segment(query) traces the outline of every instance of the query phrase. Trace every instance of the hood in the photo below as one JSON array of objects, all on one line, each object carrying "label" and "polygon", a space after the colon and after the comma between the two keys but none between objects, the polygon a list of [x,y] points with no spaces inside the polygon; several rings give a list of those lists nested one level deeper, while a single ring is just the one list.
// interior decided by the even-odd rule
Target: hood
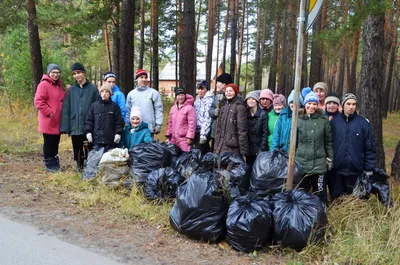
[{"label": "hood", "polygon": [[[188,94],[186,94],[186,99],[183,105],[183,106],[192,105],[193,105],[194,101],[194,99],[192,95]],[[177,105],[177,101],[176,99],[174,104]]]},{"label": "hood", "polygon": [[292,115],[292,109],[291,111],[290,106],[287,106],[283,109],[282,109],[279,115],[282,116],[286,116],[291,117]]},{"label": "hood", "polygon": [[55,85],[61,85],[61,83],[60,79],[56,81],[52,79],[51,78],[49,75],[45,74],[43,74],[41,81],[41,82],[44,81],[48,82]]},{"label": "hood", "polygon": [[117,91],[121,91],[119,87],[115,84],[112,89],[112,92],[115,93]]}]

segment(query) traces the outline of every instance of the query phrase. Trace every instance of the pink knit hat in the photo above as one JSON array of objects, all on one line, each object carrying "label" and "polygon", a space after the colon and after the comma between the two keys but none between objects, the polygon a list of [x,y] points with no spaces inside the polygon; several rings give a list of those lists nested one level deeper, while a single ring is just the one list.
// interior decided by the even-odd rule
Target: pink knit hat
[{"label": "pink knit hat", "polygon": [[280,94],[274,94],[273,105],[278,104],[285,106],[286,106],[286,99],[284,95]]},{"label": "pink knit hat", "polygon": [[274,100],[274,96],[273,92],[269,89],[263,89],[260,94],[260,101],[262,98],[266,98],[271,100],[272,101]]}]

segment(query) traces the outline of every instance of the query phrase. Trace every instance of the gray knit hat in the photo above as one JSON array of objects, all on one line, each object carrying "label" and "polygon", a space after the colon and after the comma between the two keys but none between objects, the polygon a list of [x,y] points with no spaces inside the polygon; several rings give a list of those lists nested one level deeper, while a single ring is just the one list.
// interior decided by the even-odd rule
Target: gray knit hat
[{"label": "gray knit hat", "polygon": [[251,92],[247,93],[245,100],[246,102],[248,98],[252,98],[256,100],[258,103],[259,101],[259,93],[258,93],[255,91],[249,91]]},{"label": "gray knit hat", "polygon": [[47,74],[50,74],[51,71],[56,70],[60,71],[61,73],[61,68],[56,64],[49,64],[47,67]]},{"label": "gray knit hat", "polygon": [[345,102],[350,99],[352,99],[356,101],[357,103],[357,99],[355,95],[351,93],[348,93],[344,95],[342,99],[342,106],[344,106]]}]

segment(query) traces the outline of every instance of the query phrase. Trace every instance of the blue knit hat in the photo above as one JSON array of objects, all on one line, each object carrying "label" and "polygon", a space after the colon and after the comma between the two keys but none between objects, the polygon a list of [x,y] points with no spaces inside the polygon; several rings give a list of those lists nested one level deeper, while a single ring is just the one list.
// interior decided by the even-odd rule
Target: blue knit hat
[{"label": "blue knit hat", "polygon": [[308,93],[305,97],[304,104],[305,105],[309,102],[316,102],[314,103],[318,104],[319,99],[316,93],[312,92]]},{"label": "blue knit hat", "polygon": [[313,90],[309,87],[304,87],[301,91],[301,95],[303,98],[304,99],[306,95],[312,91]]},{"label": "blue knit hat", "polygon": [[[296,91],[292,90],[288,98],[288,105],[292,102],[294,101],[294,92]],[[303,98],[301,95],[299,98],[299,102],[301,106],[304,106]]]}]

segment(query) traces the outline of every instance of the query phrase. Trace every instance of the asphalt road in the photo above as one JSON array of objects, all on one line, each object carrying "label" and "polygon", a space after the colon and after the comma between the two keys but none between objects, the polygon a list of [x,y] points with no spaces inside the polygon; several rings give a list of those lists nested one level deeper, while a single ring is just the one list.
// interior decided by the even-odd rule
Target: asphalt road
[{"label": "asphalt road", "polygon": [[0,265],[86,265],[90,264],[103,265],[123,265],[123,264],[80,247],[71,244],[58,239],[54,236],[47,235],[33,227],[9,220],[5,217],[0,215]]}]

